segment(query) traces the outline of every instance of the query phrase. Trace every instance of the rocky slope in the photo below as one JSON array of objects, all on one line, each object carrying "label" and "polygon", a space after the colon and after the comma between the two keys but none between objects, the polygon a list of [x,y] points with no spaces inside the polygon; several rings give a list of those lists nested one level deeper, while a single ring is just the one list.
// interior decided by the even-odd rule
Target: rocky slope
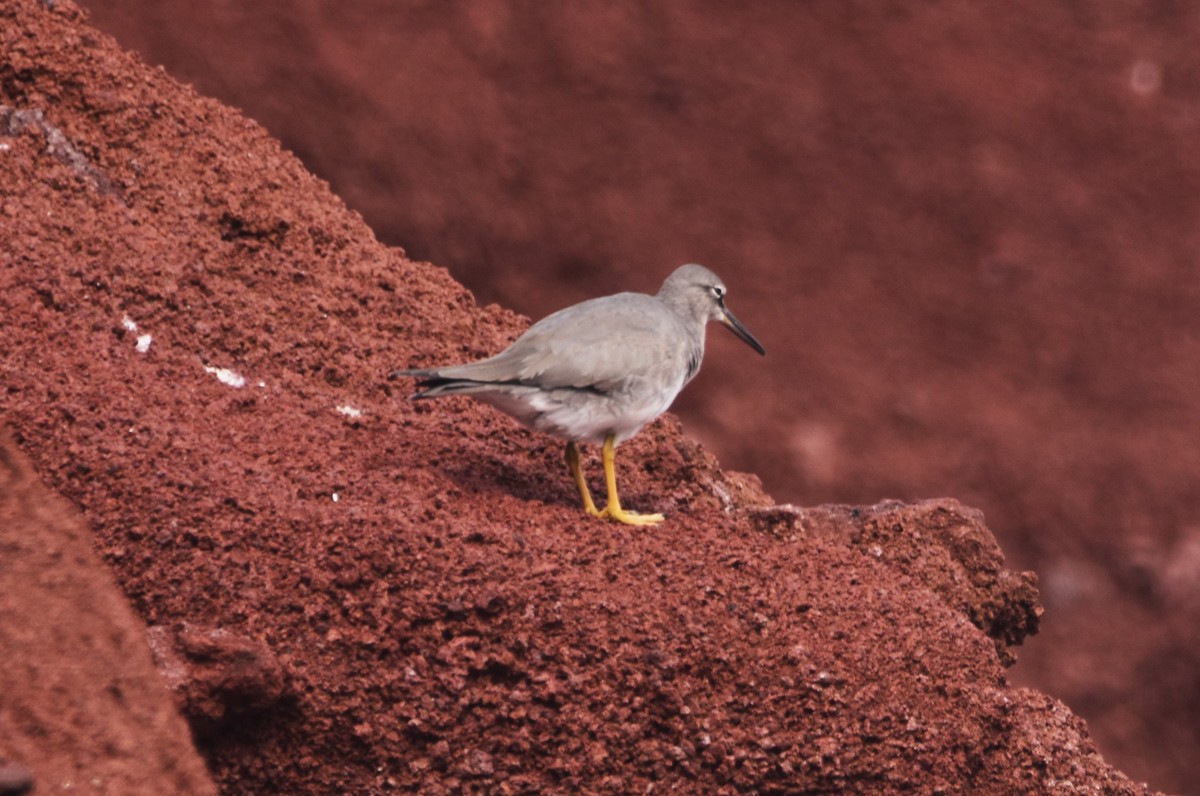
[{"label": "rocky slope", "polygon": [[[1101,760],[1081,721],[1051,697],[1009,685],[1003,668],[1011,647],[1036,628],[1040,609],[1032,575],[1009,572],[979,514],[952,501],[808,509],[772,505],[754,477],[723,471],[667,417],[622,449],[623,480],[630,505],[668,514],[668,524],[652,532],[602,524],[580,516],[558,445],[469,402],[413,405],[382,378],[396,364],[478,356],[512,339],[527,321],[494,306],[481,309],[445,272],[376,243],[367,227],[259,126],[150,69],[87,26],[71,3],[6,0],[0,7],[0,356],[4,422],[45,481],[79,506],[120,586],[147,625],[152,648],[220,788],[228,793],[523,791],[641,791],[658,782],[692,791],[1145,792]],[[18,643],[6,663],[38,673],[57,664]],[[28,749],[6,722],[2,756]],[[93,569],[81,558],[59,567]]]},{"label": "rocky slope", "polygon": [[1200,52],[1193,44],[1200,8],[1186,3],[905,2],[901,0],[723,5],[704,0],[665,0],[652,5],[358,2],[352,10],[320,3],[256,4],[170,0],[86,0],[100,26],[173,73],[261,121],[365,217],[382,239],[446,266],[476,294],[535,317],[616,286],[649,289],[681,261],[702,261],[726,277],[739,312],[772,351],[768,364],[738,356],[736,341],[713,340],[726,365],[707,369],[676,406],[689,431],[737,469],[754,471],[778,498],[808,504],[950,494],[984,510],[1012,561],[1041,573],[1048,616],[1042,636],[1011,676],[1062,697],[1085,717],[1110,760],[1159,786],[1200,794],[1193,772],[1200,741],[1200,525],[1200,449],[1179,442],[1200,436],[1200,285],[1194,266],[1200,198]]},{"label": "rocky slope", "polygon": [[7,436],[0,437],[0,645],[5,663],[0,668],[0,793],[9,796],[34,786],[40,792],[151,794],[162,793],[212,794],[217,793],[147,648],[144,624],[136,617],[97,554],[88,527],[63,499],[50,493],[38,480],[26,459]]}]

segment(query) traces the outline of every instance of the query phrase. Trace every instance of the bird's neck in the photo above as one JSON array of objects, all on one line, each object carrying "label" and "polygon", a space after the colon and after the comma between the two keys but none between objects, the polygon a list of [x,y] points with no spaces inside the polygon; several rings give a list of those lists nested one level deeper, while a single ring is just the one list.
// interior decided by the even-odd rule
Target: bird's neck
[{"label": "bird's neck", "polygon": [[686,350],[687,359],[686,366],[686,372],[684,384],[690,382],[697,374],[700,368],[704,353],[705,343],[705,326],[699,326],[699,335],[691,335]]}]

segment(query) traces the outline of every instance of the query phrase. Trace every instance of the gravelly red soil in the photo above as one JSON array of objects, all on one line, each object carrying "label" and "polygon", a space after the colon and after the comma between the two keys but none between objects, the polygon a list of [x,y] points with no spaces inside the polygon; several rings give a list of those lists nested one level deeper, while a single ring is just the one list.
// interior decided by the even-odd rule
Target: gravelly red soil
[{"label": "gravelly red soil", "polygon": [[892,2],[715,4],[704,0],[669,0],[651,5],[429,3],[267,4],[89,0],[100,25],[179,76],[262,121],[364,215],[381,237],[446,266],[480,296],[535,316],[616,287],[655,289],[662,274],[683,261],[703,261],[727,278],[736,308],[772,352],[766,364],[739,355],[736,341],[713,340],[722,368],[708,366],[678,405],[687,428],[735,468],[760,473],[772,495],[807,504],[949,494],[982,508],[1013,561],[1041,572],[1048,614],[1043,634],[1013,676],[1063,698],[1086,717],[1109,759],[1163,787],[1199,794],[1194,775],[1199,723],[1200,585],[1200,448],[1180,442],[1200,436],[1200,320],[1195,261],[1200,190],[1198,7],[1184,3]]},{"label": "gravelly red soil", "polygon": [[0,434],[0,651],[0,794],[18,793],[21,787],[34,787],[37,793],[212,794],[216,791],[146,647],[144,624],[132,611],[96,552],[89,528],[65,500],[47,491],[7,435]]},{"label": "gravelly red soil", "polygon": [[[527,321],[495,307],[481,309],[444,271],[377,244],[366,226],[255,123],[170,81],[82,24],[72,4],[11,0],[0,6],[0,278],[2,417],[43,478],[81,509],[122,589],[150,628],[152,647],[223,793],[527,791],[641,791],[656,783],[698,792],[891,791],[1006,793],[1058,789],[1144,793],[1101,759],[1081,722],[1060,702],[1005,680],[1007,648],[1036,629],[1039,606],[1032,576],[1008,572],[979,514],[950,501],[811,509],[773,507],[753,477],[725,472],[668,417],[621,449],[627,503],[669,515],[655,531],[610,526],[580,516],[559,445],[467,401],[424,406],[405,401],[382,376],[398,364],[479,356],[511,341]],[[728,366],[714,350],[709,369]]]}]

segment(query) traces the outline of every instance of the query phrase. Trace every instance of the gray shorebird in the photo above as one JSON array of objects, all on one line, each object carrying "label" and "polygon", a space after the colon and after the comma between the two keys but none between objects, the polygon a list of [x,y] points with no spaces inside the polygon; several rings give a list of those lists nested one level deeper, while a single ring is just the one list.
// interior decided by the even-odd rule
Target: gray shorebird
[{"label": "gray shorebird", "polygon": [[[507,413],[529,427],[567,439],[566,460],[587,514],[633,525],[654,525],[664,520],[661,514],[641,514],[621,508],[616,482],[615,448],[669,408],[678,393],[700,370],[708,321],[719,321],[760,354],[766,354],[762,346],[725,306],[726,287],[716,275],[702,265],[690,264],[675,269],[655,296],[630,292],[585,301],[559,311],[534,324],[507,349],[487,359],[464,365],[393,371],[388,378],[415,377],[421,390],[414,399],[467,395]],[[580,464],[579,442],[600,444],[609,501],[603,510],[595,506]]]}]

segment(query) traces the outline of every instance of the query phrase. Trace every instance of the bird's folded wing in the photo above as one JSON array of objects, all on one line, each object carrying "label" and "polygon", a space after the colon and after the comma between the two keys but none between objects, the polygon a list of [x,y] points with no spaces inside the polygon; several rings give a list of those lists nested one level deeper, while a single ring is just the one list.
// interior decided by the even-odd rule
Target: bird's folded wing
[{"label": "bird's folded wing", "polygon": [[683,327],[655,298],[640,294],[622,294],[585,302],[549,316],[533,326],[507,350],[491,358],[470,364],[437,369],[438,377],[487,382],[526,384],[543,388],[566,387],[606,392],[616,389],[630,378],[652,377],[678,360],[685,343]]}]

